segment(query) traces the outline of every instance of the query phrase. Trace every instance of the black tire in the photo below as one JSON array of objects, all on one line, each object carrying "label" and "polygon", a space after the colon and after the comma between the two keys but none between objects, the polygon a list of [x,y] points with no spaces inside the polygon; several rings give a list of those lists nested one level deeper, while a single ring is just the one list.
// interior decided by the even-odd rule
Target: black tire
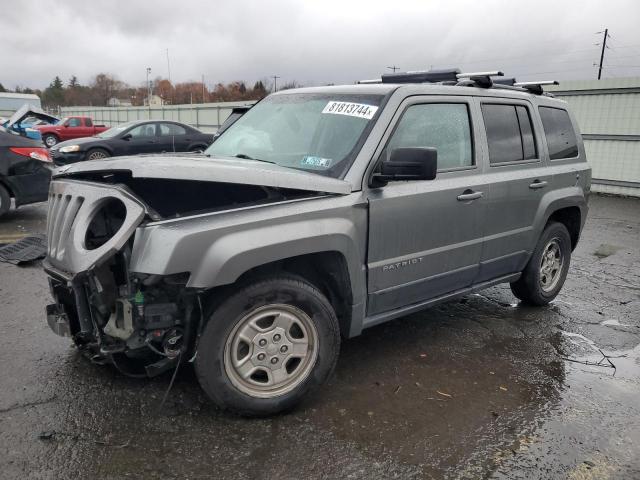
[{"label": "black tire", "polygon": [[[218,406],[243,416],[266,416],[290,410],[312,391],[327,380],[335,368],[340,349],[340,334],[338,321],[331,305],[325,296],[316,288],[299,277],[283,275],[255,281],[239,288],[236,292],[221,303],[210,316],[199,342],[195,365],[196,374],[204,391]],[[315,328],[316,340],[315,352],[315,362],[309,362],[307,375],[298,377],[298,382],[292,390],[266,398],[251,395],[239,389],[230,376],[225,366],[227,355],[225,347],[246,318],[262,308],[268,308],[275,305],[281,305],[304,312]],[[256,346],[252,345],[249,354],[253,357]],[[283,361],[282,368],[286,367]]]},{"label": "black tire", "polygon": [[[89,161],[90,160],[97,160],[107,158],[111,156],[109,152],[104,149],[100,148],[92,148],[87,152],[85,156],[85,160]],[[92,158],[93,155],[96,158]]]},{"label": "black tire", "polygon": [[4,216],[9,210],[11,205],[11,198],[9,193],[5,187],[0,183],[0,217]]},{"label": "black tire", "polygon": [[44,134],[42,138],[43,142],[47,148],[50,148],[59,143],[59,140],[56,135],[52,134]]},{"label": "black tire", "polygon": [[[570,235],[567,229],[563,224],[556,222],[549,222],[543,231],[531,257],[520,278],[515,282],[511,283],[511,289],[514,295],[525,303],[537,306],[544,306],[553,300],[559,293],[565,281],[569,268],[572,248]],[[543,288],[543,275],[541,271],[543,256],[552,241],[557,242],[563,263],[557,271],[558,276],[547,289]]]}]

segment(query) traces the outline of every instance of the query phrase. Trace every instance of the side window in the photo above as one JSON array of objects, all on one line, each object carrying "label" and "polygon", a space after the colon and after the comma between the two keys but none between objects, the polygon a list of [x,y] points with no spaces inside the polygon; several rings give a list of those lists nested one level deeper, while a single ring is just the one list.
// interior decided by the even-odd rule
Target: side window
[{"label": "side window", "polygon": [[490,163],[494,164],[508,162],[528,160],[537,158],[535,142],[530,116],[527,108],[519,105],[493,104],[482,104],[482,111],[488,142]]},{"label": "side window", "polygon": [[82,119],[73,117],[68,120],[68,123],[69,127],[80,127],[81,125],[81,120]]},{"label": "side window", "polygon": [[444,170],[457,167],[473,166],[473,153],[469,113],[467,104],[420,104],[410,106],[404,113],[386,147],[384,154],[389,155],[393,149],[403,147],[432,147],[437,149],[438,157],[438,170]]},{"label": "side window", "polygon": [[139,126],[132,129],[128,132],[132,137],[133,139],[151,137],[155,137],[155,124],[144,124]]},{"label": "side window", "polygon": [[84,120],[85,126],[88,127],[92,127],[93,125],[92,120],[90,118],[86,117]]},{"label": "side window", "polygon": [[182,127],[178,125],[174,124],[166,123],[160,123],[160,136],[170,136],[185,135],[187,131]]},{"label": "side window", "polygon": [[549,152],[550,160],[577,157],[578,151],[576,135],[567,111],[561,109],[549,107],[539,107],[539,111],[542,121]]}]

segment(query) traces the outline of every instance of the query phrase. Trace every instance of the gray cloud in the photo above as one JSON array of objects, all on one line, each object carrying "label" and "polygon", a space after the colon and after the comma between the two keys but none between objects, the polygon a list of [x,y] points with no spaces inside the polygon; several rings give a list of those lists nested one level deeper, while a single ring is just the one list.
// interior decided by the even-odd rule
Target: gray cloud
[{"label": "gray cloud", "polygon": [[599,37],[593,34],[608,25],[612,36],[605,76],[640,76],[640,37],[637,32],[640,4],[635,1],[564,1],[513,2],[492,0],[472,2],[329,0],[314,2],[244,0],[240,2],[155,0],[144,1],[23,0],[4,4],[0,18],[0,82],[11,89],[17,85],[44,88],[56,74],[66,81],[73,74],[86,84],[97,72],[108,72],[135,86],[144,82],[146,66],[152,67],[152,76],[167,76],[166,48],[170,53],[172,81],[199,80],[203,73],[208,84],[244,79],[251,82],[277,73],[285,81],[295,80],[305,84],[340,83],[379,76],[388,66],[396,65],[405,70],[458,66],[466,70],[502,69],[521,78],[595,78],[593,63],[599,60]]}]

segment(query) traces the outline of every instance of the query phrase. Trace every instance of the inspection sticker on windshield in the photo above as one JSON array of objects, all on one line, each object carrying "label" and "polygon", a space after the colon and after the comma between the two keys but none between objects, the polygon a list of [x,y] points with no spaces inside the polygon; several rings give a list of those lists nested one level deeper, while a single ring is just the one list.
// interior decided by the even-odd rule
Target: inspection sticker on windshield
[{"label": "inspection sticker on windshield", "polygon": [[346,102],[330,101],[321,112],[323,113],[344,115],[362,118],[369,120],[374,116],[378,108],[377,106],[355,103]]},{"label": "inspection sticker on windshield", "polygon": [[316,169],[329,169],[332,163],[332,159],[314,156],[304,156],[301,162],[302,166],[311,168]]}]

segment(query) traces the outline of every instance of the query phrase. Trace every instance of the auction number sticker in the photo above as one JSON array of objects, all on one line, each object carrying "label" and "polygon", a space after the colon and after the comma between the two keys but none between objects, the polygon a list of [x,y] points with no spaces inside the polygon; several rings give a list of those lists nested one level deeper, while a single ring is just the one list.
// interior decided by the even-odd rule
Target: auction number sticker
[{"label": "auction number sticker", "polygon": [[314,156],[304,156],[301,162],[301,166],[308,167],[314,169],[329,169],[332,163],[332,159]]},{"label": "auction number sticker", "polygon": [[330,101],[321,112],[327,114],[335,114],[351,116],[370,120],[375,114],[379,107],[370,105],[357,103]]}]

